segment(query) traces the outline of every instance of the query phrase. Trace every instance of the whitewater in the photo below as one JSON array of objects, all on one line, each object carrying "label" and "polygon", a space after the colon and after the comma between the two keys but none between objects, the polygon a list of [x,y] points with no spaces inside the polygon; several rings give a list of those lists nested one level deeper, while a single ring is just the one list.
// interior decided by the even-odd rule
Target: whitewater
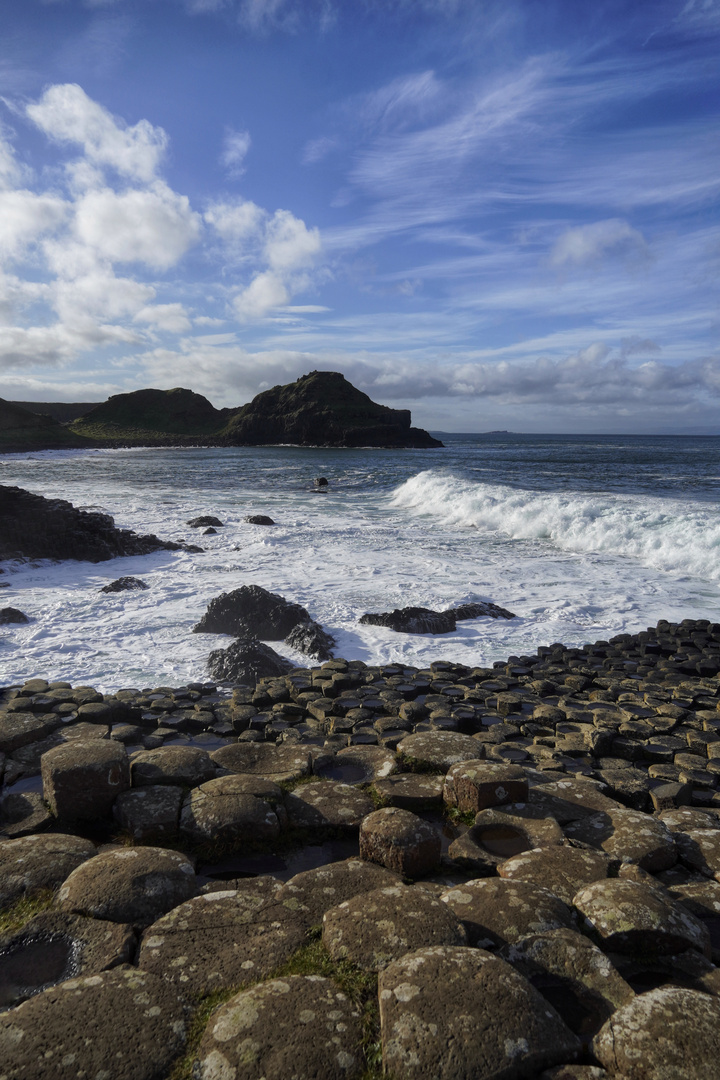
[{"label": "whitewater", "polygon": [[[110,513],[119,527],[200,544],[204,553],[165,552],[95,564],[71,561],[4,564],[0,605],[21,608],[31,623],[0,627],[0,686],[37,676],[95,686],[105,691],[206,681],[208,652],[229,644],[230,638],[191,632],[211,598],[245,584],[258,584],[300,604],[336,638],[336,655],[373,664],[398,662],[420,667],[440,658],[481,666],[557,641],[575,645],[641,629],[662,619],[720,618],[720,438],[521,436],[500,433],[488,436],[445,436],[444,451],[326,450],[293,447],[160,449],[45,452],[0,456],[0,482]],[[362,613],[412,605],[441,609],[484,599],[516,612],[514,620],[484,618],[460,623],[453,635],[405,635],[357,623]],[[126,574],[143,579],[149,590],[104,595],[99,588]],[[225,525],[207,537],[186,522],[205,513],[217,516]],[[245,523],[250,514],[268,514],[276,523],[272,528]],[[274,641],[271,646],[302,666],[309,660]],[[330,481],[325,495],[314,486],[319,475]]]}]

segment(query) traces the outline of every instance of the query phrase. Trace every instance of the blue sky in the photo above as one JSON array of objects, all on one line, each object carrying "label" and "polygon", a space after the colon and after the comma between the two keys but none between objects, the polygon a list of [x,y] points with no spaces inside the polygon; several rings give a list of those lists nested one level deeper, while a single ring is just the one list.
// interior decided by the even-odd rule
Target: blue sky
[{"label": "blue sky", "polygon": [[17,400],[95,400],[144,386],[189,386],[219,406],[241,404],[260,390],[317,368],[339,370],[378,401],[412,409],[415,424],[446,430],[720,433],[720,315],[718,310],[720,151],[720,0],[503,0],[4,0],[0,12],[0,396]]}]

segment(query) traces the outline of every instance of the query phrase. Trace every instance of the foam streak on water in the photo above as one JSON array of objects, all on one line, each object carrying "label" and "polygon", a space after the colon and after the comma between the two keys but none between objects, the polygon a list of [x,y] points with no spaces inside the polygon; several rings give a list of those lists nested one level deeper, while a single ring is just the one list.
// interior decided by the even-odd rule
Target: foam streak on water
[{"label": "foam streak on water", "polygon": [[[101,563],[13,564],[0,579],[12,587],[0,590],[0,606],[19,607],[33,619],[26,627],[0,627],[0,685],[36,675],[102,687],[175,685],[206,678],[207,653],[230,642],[228,638],[191,633],[212,596],[253,582],[302,604],[337,639],[337,654],[371,663],[403,662],[422,666],[437,658],[483,665],[558,640],[572,645],[650,626],[660,618],[720,618],[720,514],[715,496],[719,454],[682,440],[653,447],[508,438],[491,441],[455,439],[446,451],[312,451],[297,448],[78,452],[9,455],[0,461],[0,481],[111,512],[119,526],[202,543],[204,555],[168,552]],[[381,628],[357,625],[360,614],[413,604],[441,609],[471,600],[490,600],[519,614],[513,621],[483,619],[459,623],[457,633],[435,637],[395,634]],[[149,591],[102,595],[102,585],[127,574],[146,580]],[[185,522],[198,514],[216,514],[226,525],[214,536],[198,536]],[[272,529],[244,523],[244,516],[261,513],[278,522]],[[316,494],[311,480],[321,474],[331,481],[328,495]],[[270,644],[299,663],[308,661],[277,643]]]}]

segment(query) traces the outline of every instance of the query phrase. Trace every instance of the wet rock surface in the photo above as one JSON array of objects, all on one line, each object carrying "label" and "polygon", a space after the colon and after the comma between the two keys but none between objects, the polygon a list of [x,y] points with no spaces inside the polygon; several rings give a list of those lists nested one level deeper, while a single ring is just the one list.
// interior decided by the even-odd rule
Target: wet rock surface
[{"label": "wet rock surface", "polygon": [[[556,644],[484,669],[442,661],[420,670],[398,663],[375,667],[339,659],[239,681],[232,692],[209,682],[103,694],[91,687],[38,679],[0,690],[0,1004],[5,1039],[25,1041],[25,1056],[0,1054],[8,1076],[65,1076],[51,1063],[68,1059],[76,1073],[99,1074],[94,1032],[106,1029],[107,986],[122,999],[125,975],[146,978],[142,1017],[119,1004],[107,1037],[115,1075],[168,1080],[182,1046],[168,1037],[157,986],[183,1000],[182,1023],[218,989],[243,999],[251,1013],[270,981],[326,979],[366,1020],[354,1051],[327,1030],[342,1075],[380,1076],[377,1053],[396,1076],[515,1076],[533,1080],[668,1080],[715,1075],[720,948],[720,626],[701,621],[670,624],[573,650]],[[226,1068],[285,1069],[287,1045],[321,1076],[327,1061],[308,1016],[319,1012],[310,1004],[282,1009],[283,994],[271,994],[276,1031],[255,1025],[193,1051],[196,1076],[213,1077]],[[17,1034],[32,1005],[32,1036]],[[71,1013],[56,1011],[56,1000],[76,1002]],[[381,1031],[371,1020],[379,1002]]]},{"label": "wet rock surface", "polygon": [[112,593],[130,591],[141,591],[149,589],[148,585],[140,579],[130,576],[126,576],[113,580],[107,585],[102,587],[99,591],[103,593]]}]

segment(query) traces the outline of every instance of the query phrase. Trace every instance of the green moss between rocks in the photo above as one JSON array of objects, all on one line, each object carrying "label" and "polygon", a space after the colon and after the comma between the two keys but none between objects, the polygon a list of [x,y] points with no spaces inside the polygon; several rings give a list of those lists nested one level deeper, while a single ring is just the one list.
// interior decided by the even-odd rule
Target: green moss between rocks
[{"label": "green moss between rocks", "polygon": [[446,807],[444,812],[447,820],[454,825],[465,825],[471,828],[474,824],[476,815],[474,811],[461,811],[454,807]]},{"label": "green moss between rocks", "polygon": [[51,906],[55,896],[54,889],[44,889],[33,893],[24,895],[13,904],[0,910],[0,936],[16,933],[20,930],[33,918]]},{"label": "green moss between rocks", "polygon": [[197,999],[195,1011],[189,1026],[185,1054],[176,1062],[167,1080],[194,1080],[193,1068],[206,1027],[214,1011],[238,993],[269,979],[292,975],[318,975],[332,980],[361,1013],[363,1034],[361,1047],[364,1060],[364,1067],[360,1080],[394,1080],[391,1075],[383,1073],[382,1066],[378,1001],[377,973],[364,971],[348,961],[334,961],[321,941],[321,926],[316,926],[308,932],[308,942],[297,950],[290,959],[267,978],[203,996]]}]

